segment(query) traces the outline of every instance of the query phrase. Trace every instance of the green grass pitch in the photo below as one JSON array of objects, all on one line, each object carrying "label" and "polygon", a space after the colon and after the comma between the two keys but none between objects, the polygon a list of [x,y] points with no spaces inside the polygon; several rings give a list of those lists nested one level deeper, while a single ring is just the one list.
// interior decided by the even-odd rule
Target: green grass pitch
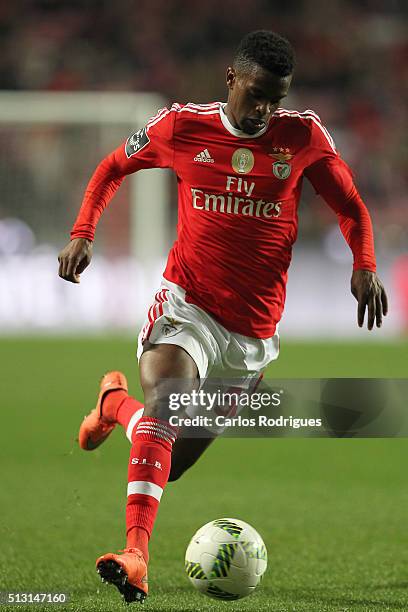
[{"label": "green grass pitch", "polygon": [[[165,491],[151,543],[150,586],[151,594],[144,605],[146,611],[283,611],[298,612],[408,610],[408,488],[407,467],[408,441],[404,439],[228,439],[216,441],[199,463]],[[126,610],[115,588],[101,584],[93,567],[97,555],[123,548],[127,473],[128,442],[120,430],[100,449],[92,453],[81,452],[74,441],[80,420],[94,405],[100,375],[108,369],[121,367],[128,375],[132,392],[140,397],[135,357],[135,342],[121,339],[7,339],[0,342],[1,383],[0,506],[0,591],[64,591],[72,596],[69,606],[4,606],[3,610],[63,610],[79,612]],[[188,582],[183,565],[185,549],[193,532],[207,521],[224,516],[238,517],[254,525],[264,538],[269,554],[269,566],[262,584],[251,597],[237,602],[216,602],[195,592]],[[327,377],[332,376],[407,377],[408,351],[407,343],[307,344],[284,342],[279,361],[270,368],[269,375],[279,377]]]}]

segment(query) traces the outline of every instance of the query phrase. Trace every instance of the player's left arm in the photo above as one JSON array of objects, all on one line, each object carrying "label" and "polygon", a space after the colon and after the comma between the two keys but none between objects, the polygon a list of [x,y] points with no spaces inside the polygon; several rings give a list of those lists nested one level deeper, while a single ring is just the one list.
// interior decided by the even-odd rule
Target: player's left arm
[{"label": "player's left arm", "polygon": [[311,148],[315,160],[305,169],[305,174],[316,190],[336,213],[342,234],[352,250],[354,262],[351,283],[351,291],[358,303],[358,311],[357,316],[358,324],[361,328],[364,323],[365,312],[367,311],[367,326],[370,331],[376,322],[376,327],[381,327],[383,317],[388,313],[388,299],[383,285],[376,273],[376,264],[373,233],[371,219],[368,211],[354,184],[351,170],[336,152],[333,142],[324,127],[314,123],[312,134]]}]

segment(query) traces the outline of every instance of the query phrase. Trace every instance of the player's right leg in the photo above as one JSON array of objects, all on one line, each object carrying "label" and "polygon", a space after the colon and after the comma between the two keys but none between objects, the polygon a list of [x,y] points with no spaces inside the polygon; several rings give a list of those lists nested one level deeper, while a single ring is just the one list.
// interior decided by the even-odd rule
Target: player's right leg
[{"label": "player's right leg", "polygon": [[171,468],[169,478],[169,483],[178,480],[188,469],[194,465],[209,446],[216,438],[214,437],[210,437],[208,430],[203,432],[206,437],[200,438],[196,438],[178,437],[173,446]]},{"label": "player's right leg", "polygon": [[173,381],[178,393],[189,393],[199,385],[198,372],[195,362],[183,348],[170,344],[157,344],[152,346],[142,354],[140,361],[140,376],[145,400],[143,417],[139,420],[133,437],[128,470],[128,497],[126,511],[127,543],[123,554],[109,553],[104,555],[97,560],[97,569],[103,579],[115,585],[124,596],[126,601],[143,601],[147,594],[147,581],[148,543],[155,521],[161,496],[169,478],[171,463],[172,447],[177,435],[177,430],[169,425],[169,403],[168,394],[174,390],[162,385],[164,380]]}]

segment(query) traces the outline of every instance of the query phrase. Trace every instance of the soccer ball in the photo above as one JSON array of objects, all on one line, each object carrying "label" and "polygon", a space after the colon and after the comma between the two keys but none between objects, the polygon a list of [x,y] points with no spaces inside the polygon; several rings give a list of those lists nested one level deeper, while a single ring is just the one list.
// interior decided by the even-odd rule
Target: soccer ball
[{"label": "soccer ball", "polygon": [[267,567],[267,553],[265,545],[261,537],[253,527],[241,520],[230,518],[222,518],[207,523],[197,531],[191,540],[186,551],[185,562],[185,568],[190,581],[197,590],[213,598],[225,600],[234,600],[242,598],[252,593],[260,581]]}]

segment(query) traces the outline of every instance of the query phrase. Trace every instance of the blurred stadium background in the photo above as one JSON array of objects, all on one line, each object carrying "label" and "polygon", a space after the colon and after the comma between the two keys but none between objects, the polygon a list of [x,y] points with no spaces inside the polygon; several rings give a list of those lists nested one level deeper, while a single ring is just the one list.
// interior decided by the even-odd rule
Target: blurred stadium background
[{"label": "blurred stadium background", "polygon": [[[0,177],[2,188],[0,210],[0,333],[43,332],[137,330],[160,278],[164,257],[175,234],[176,204],[175,180],[167,172],[149,171],[125,182],[98,227],[94,261],[78,288],[57,278],[57,254],[67,241],[86,183],[97,163],[160,107],[172,100],[202,102],[227,99],[223,75],[241,36],[251,29],[271,28],[288,37],[297,49],[298,64],[292,91],[284,107],[316,110],[330,130],[344,159],[351,165],[374,222],[379,271],[390,295],[391,313],[382,330],[374,333],[379,340],[399,336],[408,329],[407,128],[406,107],[408,74],[406,26],[407,4],[396,0],[330,1],[288,0],[275,7],[266,0],[189,1],[121,0],[115,3],[91,0],[87,2],[28,0],[16,3],[2,3],[0,14]],[[331,210],[305,185],[300,211],[300,232],[289,277],[287,306],[281,328],[282,334],[298,338],[324,336],[367,338],[368,332],[357,329],[355,302],[349,292],[351,255],[341,236]]]}]

